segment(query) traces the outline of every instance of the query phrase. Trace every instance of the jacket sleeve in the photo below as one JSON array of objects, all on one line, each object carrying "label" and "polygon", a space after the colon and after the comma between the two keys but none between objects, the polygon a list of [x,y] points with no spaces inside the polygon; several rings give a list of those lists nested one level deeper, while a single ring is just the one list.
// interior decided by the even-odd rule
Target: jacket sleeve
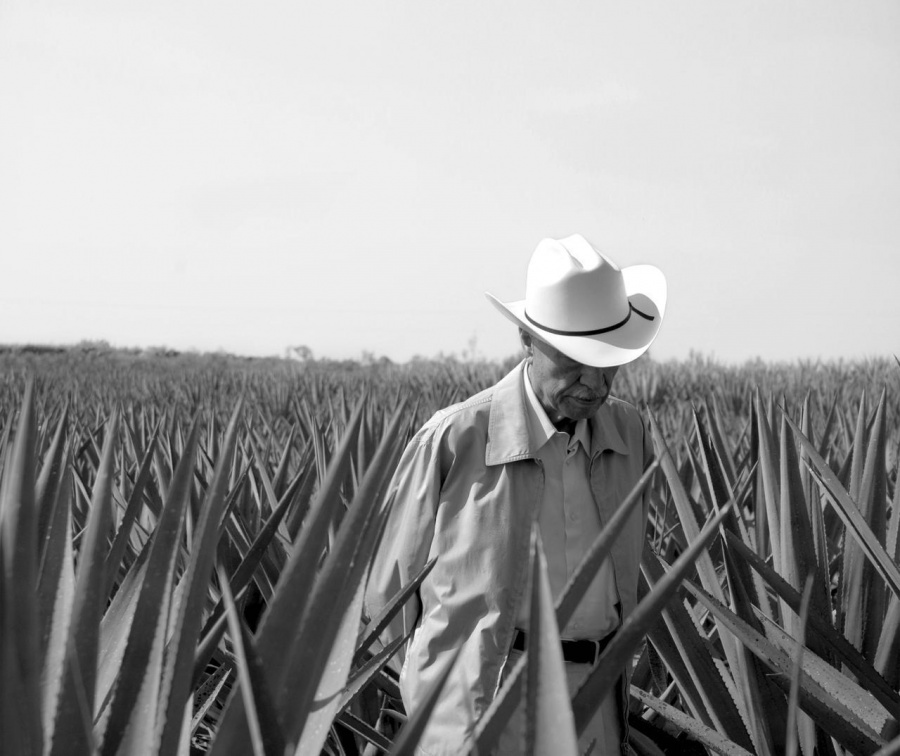
[{"label": "jacket sleeve", "polygon": [[[431,420],[415,436],[404,451],[386,494],[391,499],[389,516],[371,567],[365,598],[365,611],[369,618],[375,618],[398,592],[418,574],[427,562],[432,544],[436,514],[441,488],[441,475],[437,436],[437,423]],[[405,634],[418,624],[421,606],[418,595],[413,595],[379,637],[384,646]],[[399,656],[401,663],[405,654],[405,649],[401,649]]]}]

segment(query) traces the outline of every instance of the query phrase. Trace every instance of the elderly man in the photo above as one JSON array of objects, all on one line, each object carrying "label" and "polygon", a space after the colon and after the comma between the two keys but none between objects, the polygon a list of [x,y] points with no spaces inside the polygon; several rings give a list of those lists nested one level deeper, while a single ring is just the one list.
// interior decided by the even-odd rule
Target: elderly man
[{"label": "elderly man", "polygon": [[[498,383],[466,401],[437,412],[414,437],[402,457],[392,483],[393,509],[368,582],[367,607],[371,617],[434,556],[438,561],[403,614],[382,636],[385,642],[413,630],[403,655],[400,684],[406,710],[413,712],[456,648],[462,649],[419,747],[428,756],[465,751],[471,744],[473,726],[496,695],[509,662],[527,644],[530,535],[534,522],[540,530],[553,597],[558,596],[599,532],[638,481],[651,459],[651,446],[637,409],[609,395],[618,367],[643,355],[656,336],[665,310],[666,286],[662,272],[650,265],[619,268],[579,235],[539,243],[528,266],[525,300],[505,303],[488,294],[492,303],[518,327],[526,359]],[[575,615],[560,633],[571,692],[585,679],[604,644],[634,606],[647,510],[634,512]],[[581,740],[584,745],[596,739],[595,755],[627,753],[622,696],[607,696]],[[518,747],[514,721],[498,750],[513,754]]]}]

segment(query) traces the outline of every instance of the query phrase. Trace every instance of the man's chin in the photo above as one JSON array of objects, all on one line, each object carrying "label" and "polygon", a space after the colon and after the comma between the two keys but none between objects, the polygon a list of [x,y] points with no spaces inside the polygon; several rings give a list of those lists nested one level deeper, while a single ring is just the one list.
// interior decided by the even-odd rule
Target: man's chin
[{"label": "man's chin", "polygon": [[587,402],[582,402],[575,399],[570,399],[566,402],[567,406],[567,410],[566,414],[570,419],[575,420],[587,419],[593,416],[600,408],[605,401],[605,397],[599,401]]}]

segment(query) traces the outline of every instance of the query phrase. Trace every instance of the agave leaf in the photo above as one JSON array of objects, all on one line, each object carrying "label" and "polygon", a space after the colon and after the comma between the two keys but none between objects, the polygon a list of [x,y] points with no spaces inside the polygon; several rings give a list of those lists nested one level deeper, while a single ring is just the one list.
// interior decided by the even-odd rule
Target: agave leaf
[{"label": "agave leaf", "polygon": [[49,738],[54,726],[65,663],[75,588],[75,575],[72,543],[70,502],[71,498],[71,470],[67,465],[54,507],[50,527],[54,531],[48,539],[43,561],[39,591],[43,627],[41,650],[43,661],[43,671],[41,683],[43,728],[45,739]]},{"label": "agave leaf", "polygon": [[363,607],[365,581],[360,581],[353,599],[347,607],[331,647],[327,664],[320,678],[313,703],[295,751],[296,756],[321,752],[334,718],[340,707],[343,691],[348,679]]},{"label": "agave leaf", "polygon": [[391,741],[360,718],[348,711],[342,711],[336,719],[336,722],[344,726],[384,752],[388,752],[392,746]]},{"label": "agave leaf", "polygon": [[712,751],[723,756],[753,756],[753,752],[747,750],[710,727],[684,713],[675,707],[632,685],[630,694],[657,712],[677,727],[688,733]]},{"label": "agave leaf", "polygon": [[[199,421],[195,420],[171,481],[165,505],[153,536],[120,668],[109,704],[108,716],[98,724],[102,756],[114,756],[131,725],[145,732],[149,730],[144,746],[151,741],[157,718],[154,700],[145,692],[148,686],[156,685],[162,672],[160,655],[148,665],[148,657],[162,647],[168,625],[168,605],[173,583],[175,565],[193,473],[193,462],[198,444],[200,428]],[[142,702],[146,703],[148,708],[136,706]]]},{"label": "agave leaf", "polygon": [[700,466],[706,479],[708,491],[713,508],[717,509],[719,505],[732,498],[732,486],[725,471],[720,466],[720,462],[710,444],[708,431],[701,421],[695,409],[693,413],[695,431],[699,444],[700,458],[702,462]]},{"label": "agave leaf", "polygon": [[778,476],[778,467],[772,435],[767,419],[766,413],[762,407],[758,389],[756,395],[759,446],[758,469],[761,478],[768,529],[767,533],[771,547],[776,572],[782,573],[781,557],[784,551],[781,545],[779,524],[781,519],[778,508],[780,497],[780,482]]},{"label": "agave leaf", "polygon": [[26,385],[13,444],[4,467],[0,495],[0,556],[2,567],[0,600],[2,640],[2,666],[0,670],[0,690],[3,702],[0,729],[11,738],[5,745],[15,753],[41,753],[43,746],[40,710],[40,694],[41,660],[39,654],[39,639],[40,629],[37,596],[37,522],[34,499],[36,462],[35,455],[36,426],[33,395],[33,382],[30,378]]},{"label": "agave leaf", "polygon": [[315,458],[313,454],[311,445],[307,445],[302,454],[299,468],[296,477],[298,481],[298,488],[296,498],[297,504],[288,514],[286,518],[286,526],[292,544],[297,540],[298,534],[311,505],[313,489],[318,479],[315,464]]},{"label": "agave leaf", "polygon": [[[142,676],[127,722],[116,752],[122,756],[144,752],[153,753],[155,730],[156,730],[162,679],[164,674],[164,664],[166,629],[169,625],[175,599],[171,587],[171,575],[168,575],[169,581],[157,607],[157,617],[151,626],[152,630],[149,647],[138,671]],[[169,494],[176,489],[173,484]]]},{"label": "agave leaf", "polygon": [[95,695],[100,621],[108,598],[103,591],[104,563],[111,520],[111,506],[118,413],[114,411],[108,422],[93,491],[92,500],[87,524],[79,553],[72,603],[69,636],[66,640],[65,658],[62,669],[61,688],[55,714],[48,714],[53,728],[47,732],[49,754],[62,754],[74,751],[94,751],[95,745],[92,730],[92,705]]},{"label": "agave leaf", "polygon": [[[245,556],[249,553],[253,539],[250,531],[259,530],[258,523],[246,520],[241,516],[236,506],[226,520],[225,527],[237,553]],[[266,603],[270,603],[275,590],[275,585],[279,578],[278,570],[272,560],[267,559],[267,551],[263,550],[259,555],[258,565],[259,569],[254,571],[253,579]]]},{"label": "agave leaf", "polygon": [[[863,551],[854,539],[850,537],[849,532],[845,529],[842,558],[843,566],[839,576],[838,596],[840,612],[838,616],[838,627],[857,649],[862,650],[862,646],[865,618],[859,613],[865,609],[861,605],[865,600],[861,589],[866,563]],[[863,389],[857,414],[856,427],[849,459],[849,496],[859,506],[864,518],[865,505],[860,499],[863,466],[865,458],[867,395]]]},{"label": "agave leaf", "polygon": [[850,481],[849,494],[854,500],[858,500],[864,464],[865,452],[867,401],[867,392],[863,389],[858,410],[856,428],[853,438],[853,446],[851,456]]},{"label": "agave leaf", "polygon": [[[343,710],[358,694],[387,664],[390,659],[409,638],[415,628],[411,628],[407,634],[396,638],[376,654],[372,656],[359,667],[352,672],[342,693],[340,702],[337,710]],[[355,660],[352,665],[356,666]]]},{"label": "agave leaf", "polygon": [[240,692],[244,705],[244,711],[247,719],[253,756],[266,756],[266,754],[283,754],[285,750],[285,741],[266,681],[266,677],[254,648],[254,643],[237,611],[224,571],[219,568],[219,582],[221,586],[227,621],[232,638]]},{"label": "agave leaf", "polygon": [[811,443],[801,432],[789,417],[785,416],[794,433],[809,454],[809,462],[819,484],[829,497],[835,509],[847,527],[847,532],[851,534],[894,594],[900,596],[900,568],[893,562],[864,519],[859,510],[824,459],[820,456]]},{"label": "agave leaf", "polygon": [[284,492],[284,486],[287,478],[292,449],[296,433],[296,425],[292,424],[289,428],[288,436],[283,443],[283,450],[275,471],[272,477],[272,486],[275,493],[275,500],[279,501]]},{"label": "agave leaf", "polygon": [[218,536],[218,525],[227,502],[226,495],[229,474],[233,460],[241,405],[239,400],[232,414],[211,483],[207,489],[197,526],[190,559],[182,581],[184,596],[175,606],[175,618],[169,634],[170,638],[159,699],[160,715],[158,726],[159,752],[166,755],[175,751],[182,727],[181,719],[185,708],[185,702],[189,700],[192,665],[202,617],[197,608],[203,605],[213,567]]},{"label": "agave leaf", "polygon": [[[691,675],[687,664],[675,642],[665,619],[668,607],[648,631],[647,637],[649,644],[646,648],[646,660],[650,678],[657,689],[663,691],[670,687],[676,688],[686,708],[705,724],[711,727],[715,726]],[[642,573],[639,579],[638,598],[642,599],[649,591],[647,580]],[[646,688],[649,681],[638,683],[640,670],[637,665],[632,677],[632,683]],[[716,653],[712,647],[706,649],[708,655]],[[672,601],[669,606],[673,606],[678,602]],[[670,675],[673,682],[667,683]],[[696,628],[693,633],[699,637]],[[645,550],[649,548],[649,544],[645,544]]]},{"label": "agave leaf", "polygon": [[127,505],[111,548],[106,560],[105,577],[105,595],[110,595],[115,584],[126,548],[130,539],[134,523],[143,506],[143,496],[145,488],[149,479],[158,430],[158,425],[151,437]]},{"label": "agave leaf", "polygon": [[[837,699],[807,674],[813,655],[810,651],[804,663],[804,673],[800,679],[800,705],[827,732],[850,750],[856,752],[870,752],[884,745],[884,739],[861,719],[856,711],[851,711],[844,702]],[[788,692],[791,663],[789,655],[777,647],[720,603],[687,579],[684,586],[708,609],[720,619],[733,635],[738,639],[774,672],[771,679]],[[763,620],[770,630],[778,627],[768,620]],[[838,672],[834,671],[835,676],[842,677]]]},{"label": "agave leaf", "polygon": [[[300,621],[286,668],[303,669],[307,675],[298,680],[298,675],[283,674],[281,681],[282,700],[290,702],[296,718],[285,722],[289,742],[294,742],[307,725],[305,721],[314,698],[331,695],[338,696],[347,679],[361,617],[365,576],[388,509],[384,500],[385,488],[397,462],[403,439],[398,432],[402,408],[401,404],[377,450],[343,522],[332,550],[324,563],[305,614]],[[346,642],[336,650],[335,638]],[[326,672],[326,662],[333,664],[334,668]]]},{"label": "agave leaf", "polygon": [[[686,538],[687,543],[692,544],[698,539],[701,531],[690,498],[679,477],[676,465],[653,414],[649,414],[654,443],[657,448],[657,456],[670,488]],[[700,551],[696,560],[696,568],[702,584],[714,595],[722,597],[722,591],[712,560],[706,551]],[[728,511],[725,506],[722,511]]]},{"label": "agave leaf", "polygon": [[[890,686],[846,639],[832,627],[829,619],[821,618],[812,606],[807,618],[808,630],[813,637],[818,636],[817,644],[824,647],[831,647],[839,660],[846,665],[858,678],[868,691],[890,710],[900,710],[900,694],[893,690]],[[739,557],[747,561],[766,581],[795,614],[800,612],[801,596],[793,587],[788,584],[752,551],[737,539],[729,535],[729,547],[736,550]]]},{"label": "agave leaf", "polygon": [[[277,692],[276,701],[281,704],[286,741],[290,744],[297,743],[313,707],[313,702],[337,632],[364,577],[386,509],[383,494],[388,477],[395,467],[402,440],[396,432],[401,417],[402,405],[397,411],[338,534],[337,539],[318,572],[314,569],[321,556],[324,534],[320,523],[330,521],[327,509],[319,508],[320,515],[306,528],[286,567],[258,633],[260,652],[273,690]],[[240,753],[245,746],[246,719],[229,710],[214,744],[215,753]],[[305,581],[311,593],[302,603],[292,594],[299,576],[294,573],[301,568],[311,568],[314,574]],[[309,543],[306,549],[315,559],[311,563],[300,547],[305,544],[312,526],[317,525],[318,543]],[[334,507],[341,481],[329,470],[331,497],[336,497],[328,505]],[[343,688],[352,655],[352,643],[343,679],[338,689]],[[362,405],[358,405],[354,413],[357,425]],[[341,449],[347,449],[347,434],[341,439]],[[240,708],[240,701],[233,698],[229,705]],[[290,612],[304,611],[290,620]]]},{"label": "agave leaf", "polygon": [[896,485],[896,481],[900,479],[900,462],[899,460],[895,477],[895,481],[894,492],[891,507],[891,515],[885,545],[889,555],[891,555],[895,562],[900,563],[900,485]]},{"label": "agave leaf", "polygon": [[718,462],[723,472],[729,488],[733,489],[737,484],[737,475],[733,452],[727,446],[721,424],[721,415],[715,395],[712,395],[711,400],[706,402],[707,416],[711,442]]},{"label": "agave leaf", "polygon": [[233,670],[233,664],[229,661],[225,661],[217,667],[195,691],[195,710],[191,722],[191,735],[195,733],[206,715],[224,688],[229,679]]},{"label": "agave leaf", "polygon": [[900,753],[900,736],[897,736],[882,748],[875,752],[872,756],[895,756]]},{"label": "agave leaf", "polygon": [[900,599],[896,596],[892,596],[882,628],[882,633],[874,663],[875,669],[884,676],[886,683],[896,690],[900,676]]},{"label": "agave leaf", "polygon": [[578,740],[575,729],[559,635],[545,559],[536,526],[532,529],[532,590],[527,652],[528,658],[526,683],[525,728],[525,756],[549,754],[579,755]]},{"label": "agave leaf", "polygon": [[[722,676],[722,671],[715,664],[708,640],[700,635],[686,607],[680,601],[672,601],[663,610],[662,615],[665,625],[689,676],[688,680],[678,680],[681,691],[694,690],[695,711],[705,713],[715,725],[715,729],[745,749],[753,748],[740,713]],[[649,583],[656,584],[665,576],[657,556],[645,544],[641,567]],[[668,665],[674,676],[674,665]]]},{"label": "agave leaf", "polygon": [[366,628],[365,635],[357,645],[353,660],[353,665],[360,664],[365,653],[389,624],[409,598],[417,591],[424,579],[430,572],[437,560],[436,556],[426,563],[420,572],[392,598],[379,614],[371,620]]},{"label": "agave leaf", "polygon": [[681,580],[715,536],[719,525],[731,507],[730,503],[721,509],[680,557],[660,582],[655,585],[644,599],[624,621],[598,660],[593,669],[573,698],[572,707],[577,729],[580,735],[605,697],[612,689],[623,672],[622,660],[629,658],[648,630],[657,619],[662,609],[677,589]]},{"label": "agave leaf", "polygon": [[803,484],[807,505],[816,563],[816,573],[822,585],[813,591],[818,594],[813,607],[824,617],[832,618],[833,614],[833,609],[830,580],[829,555],[829,549],[824,516],[818,495],[813,488],[814,478],[806,461],[806,452],[802,450],[799,464],[804,471]]},{"label": "agave leaf", "polygon": [[[263,510],[261,506],[260,511],[268,515],[278,506],[278,500],[264,464],[264,458],[260,453],[255,443],[253,447],[256,460],[256,470],[262,483],[267,505]],[[277,555],[276,564],[282,569],[287,557],[277,539],[272,542],[278,546],[270,554]],[[283,543],[291,543],[291,538],[282,520],[277,527]]]},{"label": "agave leaf", "polygon": [[[650,417],[654,440],[658,450],[658,455],[684,530],[687,542],[692,543],[698,539],[700,530],[691,505],[689,497],[677,473],[673,458],[651,412]],[[710,556],[705,550],[698,554],[696,562],[696,569],[703,587],[721,601],[726,600],[714,565]],[[735,677],[742,664],[742,652],[735,640],[729,634],[720,632],[719,636],[730,669]],[[745,723],[752,726],[747,709],[747,704],[741,696],[736,701]],[[728,512],[729,507],[727,504],[720,512]]]},{"label": "agave leaf", "polygon": [[[795,446],[787,432],[786,421],[787,413],[782,414],[781,452],[781,515],[782,577],[797,590],[811,578],[811,600],[814,611],[821,617],[830,616],[829,581],[828,574],[819,571],[812,534],[812,525],[808,518],[808,511],[803,489]],[[800,637],[800,626],[805,624],[805,620],[790,610],[787,604],[782,604],[782,624],[789,634]],[[830,649],[814,642],[813,649],[825,658],[830,658]]]},{"label": "agave leaf", "polygon": [[[804,718],[798,707],[800,678],[802,666],[806,625],[814,580],[811,576],[806,581],[802,597],[796,636],[797,639],[791,652],[792,662],[790,682],[790,692],[788,698],[788,710],[786,734],[786,756],[797,756],[798,736],[804,739],[803,751],[811,754],[815,743],[815,728],[811,720]],[[782,428],[782,440],[786,436]]]},{"label": "agave leaf", "polygon": [[[44,660],[52,623],[58,622],[59,617],[54,621],[54,616],[60,609],[59,604],[62,574],[65,569],[71,582],[70,589],[74,589],[74,577],[71,518],[72,472],[68,464],[64,465],[60,481],[53,486],[55,499],[49,505],[49,516],[45,526],[44,545],[38,581],[39,614],[41,625],[41,653]],[[70,457],[70,451],[67,446],[64,457],[68,461]],[[61,669],[62,660],[59,658],[56,669]],[[69,609],[71,606],[71,591],[67,591],[69,595]]]},{"label": "agave leaf", "polygon": [[[295,489],[289,488],[265,524],[259,531],[231,578],[230,588],[234,596],[238,598],[242,595],[254,576],[264,553],[276,532],[277,527],[288,509]],[[221,621],[224,616],[224,604],[221,599],[212,610],[200,634],[200,642],[193,660],[193,675],[194,685],[198,681],[219,642],[226,623]],[[225,506],[225,513],[233,503],[238,489],[233,489]],[[245,476],[241,475],[240,481],[245,480]]]},{"label": "agave leaf", "polygon": [[476,723],[474,737],[471,752],[475,754],[490,754],[499,742],[500,738],[521,700],[528,655],[523,654],[514,664],[509,674],[502,684],[498,692],[484,713]]},{"label": "agave leaf", "polygon": [[264,616],[260,632],[264,632],[267,639],[259,645],[266,669],[272,668],[280,659],[286,644],[295,635],[297,618],[303,614],[316,580],[317,568],[322,553],[325,537],[336,510],[340,505],[339,491],[349,465],[350,450],[358,432],[365,401],[362,397],[356,407],[325,476],[320,478],[322,485],[308,520],[281,575],[277,592]]},{"label": "agave leaf", "polygon": [[96,713],[108,711],[108,705],[120,668],[145,574],[152,541],[148,541],[124,577],[111,603],[103,617],[100,626],[98,672],[94,708],[96,721]]},{"label": "agave leaf", "polygon": [[[898,723],[890,711],[881,705],[875,697],[862,688],[854,681],[807,648],[803,651],[802,674],[819,685],[825,691],[841,704],[866,726],[883,737],[893,736],[898,730]],[[785,658],[789,658],[796,648],[798,641],[784,631],[781,627],[764,618],[766,635],[772,645],[784,652]]]},{"label": "agave leaf", "polygon": [[[736,495],[731,491],[725,478],[725,474],[721,471],[707,441],[705,430],[695,413],[695,426],[700,444],[702,466],[709,483],[713,506],[717,509],[725,502],[732,498],[737,502],[743,501],[745,490]],[[756,600],[760,607],[770,615],[772,611],[770,607],[768,597],[758,576],[741,564],[737,563],[732,565],[732,575],[729,576],[732,582],[738,582],[743,586],[753,586]],[[723,529],[739,535],[745,542],[749,542],[749,535],[738,506],[723,520]],[[745,486],[751,485],[749,476]]]},{"label": "agave leaf", "polygon": [[[876,412],[867,445],[866,457],[858,500],[862,514],[880,544],[886,545],[887,497],[886,445],[887,439],[885,409],[886,394],[883,390]],[[864,598],[864,607],[859,608],[864,612],[865,622],[862,639],[862,649],[864,657],[874,660],[877,652],[883,619],[887,606],[884,582],[867,562],[862,572],[861,594]]]},{"label": "agave leaf", "polygon": [[446,665],[439,676],[423,697],[421,704],[411,716],[401,730],[390,751],[388,756],[415,756],[416,748],[419,742],[436,703],[453,668],[461,650],[460,646],[447,661]]},{"label": "agave leaf", "polygon": [[53,517],[53,511],[59,496],[59,488],[61,484],[69,445],[65,441],[65,435],[67,416],[67,407],[65,407],[57,424],[53,438],[45,456],[41,472],[36,483],[35,498],[38,514],[37,532],[39,540],[39,549],[38,558],[39,562],[43,562],[48,536],[52,530],[50,523]]},{"label": "agave leaf", "polygon": [[644,473],[592,544],[566,585],[558,599],[556,613],[558,626],[565,628],[609,554],[616,539],[632,515],[634,510],[642,501],[643,492],[656,470],[658,464],[655,460]]}]

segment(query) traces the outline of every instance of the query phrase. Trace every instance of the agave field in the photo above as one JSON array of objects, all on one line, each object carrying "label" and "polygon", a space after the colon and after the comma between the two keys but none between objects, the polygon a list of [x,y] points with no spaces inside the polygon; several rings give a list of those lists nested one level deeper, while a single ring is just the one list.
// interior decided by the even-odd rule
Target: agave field
[{"label": "agave field", "polygon": [[[8,754],[336,754],[413,754],[431,707],[406,715],[400,701],[392,659],[399,646],[381,647],[378,633],[413,593],[422,573],[376,618],[362,614],[367,570],[390,505],[386,487],[405,443],[431,412],[493,383],[513,365],[442,360],[402,365],[264,360],[72,350],[41,354],[9,349],[0,352],[0,748]],[[624,659],[633,659],[629,716],[632,746],[637,754],[900,754],[900,367],[894,360],[725,367],[696,358],[680,363],[639,362],[619,372],[615,393],[643,408],[658,460],[608,523],[561,598],[551,600],[538,540],[534,541],[531,633],[543,642],[530,644],[462,752],[489,754],[518,706],[526,709],[522,754],[578,754],[577,734],[613,686]],[[622,625],[580,691],[568,698],[556,635],[597,572],[629,510],[646,495],[651,501],[638,608]]]}]

